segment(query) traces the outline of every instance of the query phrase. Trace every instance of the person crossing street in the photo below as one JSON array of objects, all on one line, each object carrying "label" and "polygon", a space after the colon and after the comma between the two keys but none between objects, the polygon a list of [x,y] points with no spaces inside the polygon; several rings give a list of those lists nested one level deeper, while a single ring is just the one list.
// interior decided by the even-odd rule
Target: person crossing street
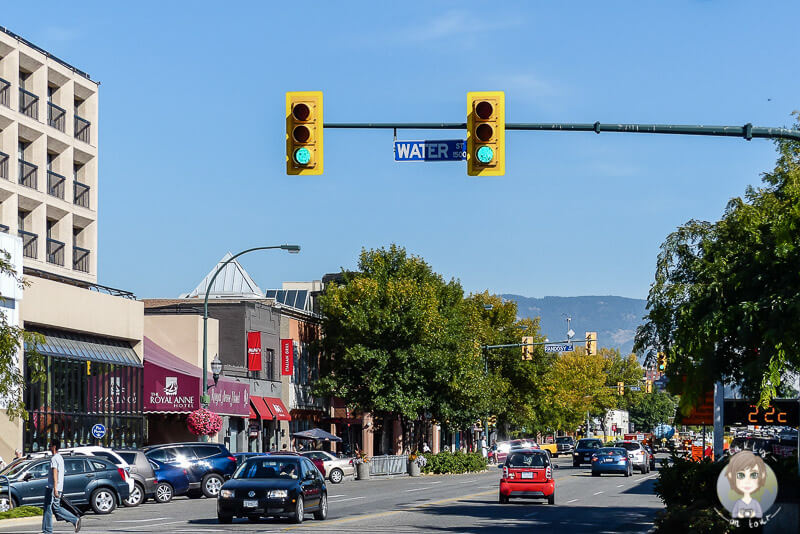
[{"label": "person crossing street", "polygon": [[42,522],[42,530],[43,534],[53,534],[53,514],[58,519],[72,523],[76,533],[80,531],[81,527],[81,519],[68,511],[61,507],[61,500],[64,484],[64,461],[62,456],[58,452],[60,445],[59,441],[54,438],[50,444],[50,451],[52,455],[48,472],[48,481],[44,497],[44,506]]}]

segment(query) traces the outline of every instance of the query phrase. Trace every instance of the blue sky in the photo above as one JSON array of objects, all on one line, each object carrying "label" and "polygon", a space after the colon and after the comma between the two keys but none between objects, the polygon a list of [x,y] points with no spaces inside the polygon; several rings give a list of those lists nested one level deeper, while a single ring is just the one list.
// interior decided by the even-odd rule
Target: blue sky
[{"label": "blue sky", "polygon": [[[464,163],[394,163],[391,131],[325,131],[325,175],[306,177],[284,175],[284,92],[292,90],[323,90],[327,121],[464,122],[467,91],[504,89],[509,122],[640,122],[788,126],[798,101],[796,22],[800,13],[798,2],[737,2],[601,3],[465,2],[81,2],[79,6],[57,2],[4,2],[0,24],[100,80],[99,283],[134,291],[139,297],[172,297],[191,289],[227,251],[286,242],[302,245],[301,255],[263,251],[241,261],[261,287],[277,287],[284,280],[309,280],[355,265],[360,250],[396,243],[427,259],[438,272],[461,280],[466,290],[539,296],[614,295],[644,298],[652,281],[657,250],[670,230],[690,219],[718,220],[729,198],[741,193],[775,163],[774,145],[764,140],[594,133],[510,132],[507,136],[507,175],[499,178],[468,178]],[[457,138],[457,132],[408,132],[399,135],[404,139]]]}]

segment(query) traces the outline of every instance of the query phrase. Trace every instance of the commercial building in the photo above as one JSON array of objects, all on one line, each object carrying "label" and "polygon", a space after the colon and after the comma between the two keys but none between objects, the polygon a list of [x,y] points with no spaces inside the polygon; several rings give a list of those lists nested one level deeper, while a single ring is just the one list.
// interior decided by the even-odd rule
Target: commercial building
[{"label": "commercial building", "polygon": [[[20,358],[28,385],[23,393],[29,417],[27,422],[0,417],[0,456],[9,457],[15,448],[40,451],[54,435],[65,444],[94,443],[134,446],[142,444],[144,428],[141,412],[143,305],[128,292],[99,285],[97,269],[98,199],[98,83],[88,75],[0,26],[0,231],[21,240],[23,273],[29,285],[24,288],[24,299],[19,302],[19,320],[24,329],[42,333],[44,342],[37,350],[44,355],[47,379],[41,383],[31,383],[27,362]],[[106,430],[101,439],[96,438],[90,430],[99,423]]]}]

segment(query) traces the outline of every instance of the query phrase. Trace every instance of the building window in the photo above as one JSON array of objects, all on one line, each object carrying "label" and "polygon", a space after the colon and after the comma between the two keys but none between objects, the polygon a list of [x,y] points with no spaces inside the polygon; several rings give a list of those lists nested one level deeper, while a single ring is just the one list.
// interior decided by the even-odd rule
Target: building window
[{"label": "building window", "polygon": [[275,380],[274,359],[274,351],[271,349],[266,349],[265,354],[266,358],[265,367],[265,379],[270,380]]}]

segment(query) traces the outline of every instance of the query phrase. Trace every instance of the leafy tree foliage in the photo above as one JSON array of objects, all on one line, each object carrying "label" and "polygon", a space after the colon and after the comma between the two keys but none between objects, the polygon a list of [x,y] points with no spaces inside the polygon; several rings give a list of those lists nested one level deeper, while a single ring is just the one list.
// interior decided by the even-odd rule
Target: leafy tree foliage
[{"label": "leafy tree foliage", "polygon": [[675,415],[677,404],[676,400],[672,396],[665,392],[661,391],[656,391],[651,394],[645,394],[634,400],[629,407],[629,413],[630,421],[634,424],[636,429],[651,433],[658,424],[669,422]]},{"label": "leafy tree foliage", "polygon": [[774,170],[763,175],[763,187],[747,189],[744,198],[734,198],[729,202],[722,218],[718,222],[690,221],[668,236],[658,257],[655,279],[648,296],[646,323],[637,331],[635,351],[647,351],[651,360],[659,350],[667,354],[671,391],[682,394],[681,403],[684,410],[719,379],[740,384],[745,394],[759,398],[764,405],[775,395],[785,374],[800,369],[800,182],[800,141],[777,141],[778,159]]}]

